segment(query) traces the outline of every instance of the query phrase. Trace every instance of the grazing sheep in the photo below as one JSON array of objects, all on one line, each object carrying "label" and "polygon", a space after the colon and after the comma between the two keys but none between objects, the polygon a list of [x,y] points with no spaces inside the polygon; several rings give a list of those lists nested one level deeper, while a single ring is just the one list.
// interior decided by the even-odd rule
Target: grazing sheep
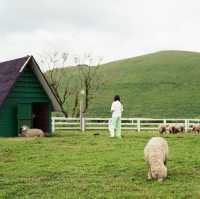
[{"label": "grazing sheep", "polygon": [[185,132],[185,125],[183,124],[178,124],[177,127],[180,133],[181,131],[181,133]]},{"label": "grazing sheep", "polygon": [[168,125],[166,124],[161,124],[159,127],[159,133],[162,134],[167,133],[168,127]]},{"label": "grazing sheep", "polygon": [[47,135],[47,134],[42,131],[43,130],[37,129],[29,129],[28,127],[24,126],[22,126],[21,130],[20,128],[20,132],[19,136],[24,137],[43,137]]},{"label": "grazing sheep", "polygon": [[197,125],[193,125],[192,128],[192,132],[197,133],[199,134],[200,132],[200,125],[199,124]]},{"label": "grazing sheep", "polygon": [[185,130],[185,129],[184,125],[180,124],[170,124],[168,130],[169,128],[169,133],[174,134],[181,132],[183,133]]},{"label": "grazing sheep", "polygon": [[144,149],[144,156],[145,160],[147,163],[149,168],[148,173],[148,179],[155,179],[159,181],[161,181],[165,178],[167,177],[167,169],[166,164],[168,156],[168,146],[167,142],[164,138],[160,137],[152,137],[147,144]]},{"label": "grazing sheep", "polygon": [[183,124],[177,124],[175,125],[176,133],[177,133],[181,132],[182,134],[185,130],[185,128]]},{"label": "grazing sheep", "polygon": [[174,134],[177,133],[176,125],[174,124],[170,124],[169,127],[169,132],[170,134]]}]

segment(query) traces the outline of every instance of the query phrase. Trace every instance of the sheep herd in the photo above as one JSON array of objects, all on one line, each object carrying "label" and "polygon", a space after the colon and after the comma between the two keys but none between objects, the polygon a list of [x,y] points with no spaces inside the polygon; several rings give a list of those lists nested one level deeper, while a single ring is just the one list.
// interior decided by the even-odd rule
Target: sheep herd
[{"label": "sheep herd", "polygon": [[[168,149],[168,144],[166,140],[162,137],[152,137],[148,142],[145,147],[144,150],[144,158],[147,163],[148,167],[148,179],[154,179],[159,181],[160,182],[164,180],[167,176],[167,169]],[[184,125],[180,124],[174,124],[170,123],[172,124],[161,124],[159,127],[159,133],[162,135],[166,133],[174,134],[181,133],[185,132],[185,128]],[[28,127],[24,126],[20,129],[19,137],[41,137],[48,136],[48,134],[39,129],[29,129]],[[192,126],[192,132],[200,134],[200,124],[198,124]]]},{"label": "sheep herd", "polygon": [[[159,132],[161,135],[167,133],[173,134],[182,133],[186,131],[185,128],[186,127],[182,124],[176,124],[170,123],[172,124],[161,124],[159,128]],[[197,125],[193,125],[191,126],[192,128],[192,132],[197,133],[199,134],[200,132],[200,126],[198,123]]]}]

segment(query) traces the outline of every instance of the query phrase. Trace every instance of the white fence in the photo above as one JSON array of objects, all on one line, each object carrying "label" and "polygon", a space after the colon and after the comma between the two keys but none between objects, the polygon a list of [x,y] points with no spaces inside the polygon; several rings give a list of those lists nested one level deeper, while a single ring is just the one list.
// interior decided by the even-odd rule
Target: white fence
[{"label": "white fence", "polygon": [[[85,118],[79,119],[81,118],[74,118],[56,117],[52,117],[52,131],[58,131],[75,130],[79,130],[83,131],[88,130],[107,130],[108,128],[108,123],[110,118]],[[121,123],[122,121],[122,130],[126,130],[139,131],[137,132],[144,131],[153,131],[158,130],[159,125],[162,124],[169,124],[173,123],[178,124],[182,124],[185,126],[185,130],[187,131],[191,129],[191,126],[196,124],[200,124],[200,119],[159,119],[129,118],[122,118]]]}]

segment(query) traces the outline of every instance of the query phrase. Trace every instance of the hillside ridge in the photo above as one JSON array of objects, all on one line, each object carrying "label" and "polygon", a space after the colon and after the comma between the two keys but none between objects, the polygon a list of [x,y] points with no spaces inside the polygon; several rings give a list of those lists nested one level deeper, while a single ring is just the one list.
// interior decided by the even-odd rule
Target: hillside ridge
[{"label": "hillside ridge", "polygon": [[[116,61],[101,65],[100,70],[102,76],[105,80],[105,82],[97,92],[91,104],[88,112],[85,116],[92,117],[110,117],[110,107],[114,95],[119,94],[124,105],[124,110],[123,117],[172,118],[196,118],[200,117],[200,53],[198,52],[167,50],[169,51],[161,51],[154,53]],[[69,74],[72,70],[68,70]]]}]

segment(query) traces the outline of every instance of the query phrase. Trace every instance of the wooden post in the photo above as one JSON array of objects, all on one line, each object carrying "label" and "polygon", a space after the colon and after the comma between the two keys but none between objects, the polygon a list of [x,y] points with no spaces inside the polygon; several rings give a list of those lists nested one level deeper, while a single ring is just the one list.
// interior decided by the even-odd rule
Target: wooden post
[{"label": "wooden post", "polygon": [[85,117],[82,117],[82,132],[85,132],[86,125],[85,124],[85,120],[86,122]]},{"label": "wooden post", "polygon": [[188,132],[189,126],[189,122],[186,118],[185,120],[185,132]]},{"label": "wooden post", "polygon": [[55,120],[53,116],[52,118],[52,133],[56,132],[55,131]]},{"label": "wooden post", "polygon": [[83,123],[83,119],[82,121],[83,115],[82,116],[83,112],[82,108],[83,110],[82,103],[82,99],[80,102],[80,130],[83,131],[83,127],[82,129]]},{"label": "wooden post", "polygon": [[134,127],[134,120],[135,119],[131,118],[131,122],[133,129]]},{"label": "wooden post", "polygon": [[81,98],[80,103],[80,129],[83,133],[85,130],[85,122],[83,110],[83,101]]},{"label": "wooden post", "polygon": [[141,130],[141,128],[140,119],[137,119],[137,131],[140,132]]},{"label": "wooden post", "polygon": [[83,100],[85,93],[84,89],[82,89],[80,93],[80,129],[83,133],[85,130],[85,122],[83,110],[84,106],[83,101],[84,103],[84,98]]}]

